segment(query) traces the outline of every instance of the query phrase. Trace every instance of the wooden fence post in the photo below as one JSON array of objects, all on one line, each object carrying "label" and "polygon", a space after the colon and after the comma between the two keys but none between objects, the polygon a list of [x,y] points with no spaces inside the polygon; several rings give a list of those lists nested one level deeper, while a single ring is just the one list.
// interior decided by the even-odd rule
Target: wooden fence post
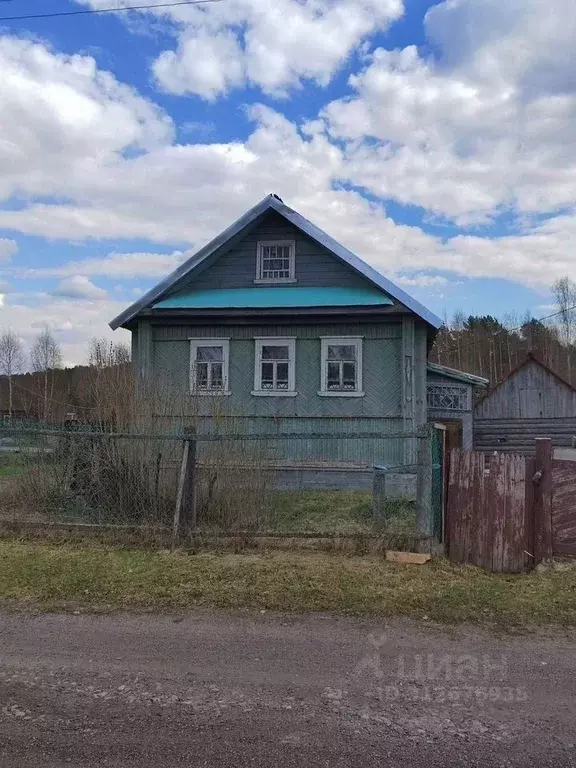
[{"label": "wooden fence post", "polygon": [[425,425],[418,433],[417,464],[417,496],[416,529],[418,537],[430,538],[433,532],[432,519],[432,458],[431,429]]},{"label": "wooden fence post", "polygon": [[383,527],[386,522],[386,472],[387,468],[383,466],[375,466],[373,477],[373,519],[376,526]]},{"label": "wooden fence post", "polygon": [[197,448],[196,429],[192,427],[184,430],[188,447],[188,459],[185,478],[183,495],[182,518],[184,526],[190,531],[194,531],[197,524],[197,500],[198,496],[197,479]]},{"label": "wooden fence post", "polygon": [[190,531],[196,527],[196,502],[197,498],[196,487],[196,429],[187,427],[185,434],[175,510],[173,523],[172,538],[172,549],[174,550],[177,545],[183,523]]},{"label": "wooden fence post", "polygon": [[534,487],[533,503],[534,525],[534,564],[550,564],[553,559],[552,514],[552,466],[553,450],[550,438],[535,438],[534,474],[532,480]]}]

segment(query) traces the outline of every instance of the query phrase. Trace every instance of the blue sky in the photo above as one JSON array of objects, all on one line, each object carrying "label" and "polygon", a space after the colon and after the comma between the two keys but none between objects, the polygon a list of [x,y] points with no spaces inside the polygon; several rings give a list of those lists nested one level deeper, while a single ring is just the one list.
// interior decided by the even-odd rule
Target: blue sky
[{"label": "blue sky", "polygon": [[[566,275],[576,280],[574,250],[576,183],[576,83],[572,74],[576,13],[569,0],[511,0],[503,6],[495,0],[404,0],[224,0],[201,8],[178,7],[128,13],[0,22],[0,278],[0,326],[12,326],[28,345],[45,322],[54,330],[68,363],[83,363],[91,336],[120,337],[107,329],[107,321],[246,209],[273,191],[441,316],[459,311],[499,315],[549,314],[553,280]],[[47,12],[44,0],[17,0],[0,4],[0,16]],[[118,0],[52,0],[49,11],[118,6]]]}]

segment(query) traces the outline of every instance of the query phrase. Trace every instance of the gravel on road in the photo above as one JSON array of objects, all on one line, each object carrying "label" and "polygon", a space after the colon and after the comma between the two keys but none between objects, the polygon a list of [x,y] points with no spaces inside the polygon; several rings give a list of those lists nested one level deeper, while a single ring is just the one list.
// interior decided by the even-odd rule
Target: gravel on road
[{"label": "gravel on road", "polygon": [[576,766],[576,635],[569,632],[495,635],[474,628],[451,629],[407,620],[381,621],[336,617],[199,611],[182,616],[0,615],[0,765],[10,768],[110,767],[115,768],[175,768],[179,766],[296,766],[434,768],[442,766],[525,767]]}]

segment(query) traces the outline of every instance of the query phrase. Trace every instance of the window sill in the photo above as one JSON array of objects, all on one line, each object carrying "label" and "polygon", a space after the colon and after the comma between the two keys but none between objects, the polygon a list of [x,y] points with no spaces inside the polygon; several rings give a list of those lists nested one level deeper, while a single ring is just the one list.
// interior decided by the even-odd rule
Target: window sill
[{"label": "window sill", "polygon": [[296,397],[299,393],[296,391],[288,391],[252,390],[251,395],[259,397]]},{"label": "window sill", "polygon": [[193,396],[204,396],[202,397],[209,396],[215,397],[224,396],[229,396],[233,393],[229,390],[225,390],[203,391],[194,390],[189,393]]},{"label": "window sill", "polygon": [[347,392],[343,391],[318,391],[317,394],[323,397],[339,397],[356,398],[365,396],[365,392],[361,391],[351,391]]},{"label": "window sill", "polygon": [[255,278],[253,281],[254,284],[263,285],[288,284],[293,284],[299,281],[295,278],[270,279]]}]

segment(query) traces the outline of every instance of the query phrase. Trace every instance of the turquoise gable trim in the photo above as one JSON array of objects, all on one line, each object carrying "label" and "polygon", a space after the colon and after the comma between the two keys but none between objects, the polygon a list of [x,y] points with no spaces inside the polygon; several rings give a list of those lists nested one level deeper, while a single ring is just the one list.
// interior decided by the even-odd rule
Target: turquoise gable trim
[{"label": "turquoise gable trim", "polygon": [[393,301],[379,290],[368,287],[287,287],[271,286],[239,289],[189,290],[169,297],[153,305],[153,309],[201,309],[305,307],[332,306],[360,306],[393,305]]}]

